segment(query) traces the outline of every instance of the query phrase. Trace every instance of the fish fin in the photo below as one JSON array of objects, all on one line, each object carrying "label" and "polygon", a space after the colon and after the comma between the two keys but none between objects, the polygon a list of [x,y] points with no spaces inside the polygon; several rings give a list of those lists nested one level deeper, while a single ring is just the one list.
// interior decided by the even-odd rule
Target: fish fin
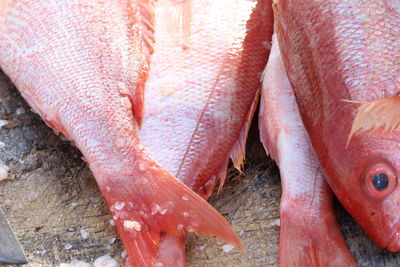
[{"label": "fish fin", "polygon": [[246,142],[254,113],[257,108],[259,98],[260,94],[260,90],[257,90],[257,91],[254,98],[253,103],[252,103],[241,131],[239,138],[233,147],[230,153],[230,157],[232,160],[234,166],[239,172],[243,173],[243,168],[245,156],[246,148]]},{"label": "fish fin", "polygon": [[217,179],[219,182],[218,191],[217,189],[217,194],[220,194],[222,190],[222,188],[226,180],[228,168],[229,162],[229,158],[228,158],[223,165],[217,177]]},{"label": "fish fin", "polygon": [[354,135],[363,133],[369,131],[373,131],[382,127],[384,131],[394,131],[399,130],[400,126],[400,97],[398,96],[389,98],[381,99],[369,102],[358,102],[359,104],[355,118],[352,125],[347,144],[349,143],[351,139]]},{"label": "fish fin", "polygon": [[170,28],[171,33],[177,37],[180,41],[183,49],[190,48],[189,41],[191,34],[191,29],[190,29],[192,17],[192,0],[170,0],[170,2],[173,7],[171,16],[172,18]]},{"label": "fish fin", "polygon": [[130,99],[132,103],[132,108],[135,120],[140,128],[141,126],[143,117],[144,103],[144,96],[145,84],[148,78],[151,54],[155,51],[153,45],[155,41],[154,33],[155,31],[154,23],[155,24],[154,4],[154,0],[127,0],[129,24],[131,28],[131,39],[142,39],[142,49],[144,57],[141,65],[142,67],[134,90],[131,94],[132,96]]},{"label": "fish fin", "polygon": [[[152,0],[130,0],[130,6],[132,10],[129,14],[130,14],[132,22],[131,24],[138,24],[142,37],[144,46],[148,49],[144,52],[146,52],[148,57],[154,52],[154,46],[155,39],[154,35],[155,31],[155,22],[154,1]],[[140,13],[140,16],[136,15]]]},{"label": "fish fin", "polygon": [[[141,128],[143,119],[144,107],[144,95],[145,85],[144,83],[142,84],[138,84],[135,89],[135,92],[133,96],[132,105],[133,114],[139,128]],[[147,80],[147,78],[144,78],[144,80]]]},{"label": "fish fin", "polygon": [[152,160],[137,160],[137,165],[132,174],[125,178],[120,176],[114,179],[103,179],[103,184],[99,184],[115,222],[117,228],[132,263],[138,266],[153,266],[159,259],[159,246],[165,236],[181,236],[188,232],[217,237],[242,249],[241,241],[230,227],[229,223],[213,208],[203,199],[178,180],[171,174]]},{"label": "fish fin", "polygon": [[159,250],[158,261],[164,264],[163,266],[186,267],[186,251],[185,244],[186,238],[184,235],[178,236],[174,236],[166,235],[161,241]]}]

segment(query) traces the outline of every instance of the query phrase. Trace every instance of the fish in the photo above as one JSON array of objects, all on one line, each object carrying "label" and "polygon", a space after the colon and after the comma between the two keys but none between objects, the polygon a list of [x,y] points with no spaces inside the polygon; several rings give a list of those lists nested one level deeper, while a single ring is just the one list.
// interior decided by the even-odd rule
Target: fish
[{"label": "fish", "polygon": [[[195,192],[206,200],[219,182],[220,191],[224,183],[230,157],[237,169],[241,170],[244,158],[247,135],[254,112],[257,107],[261,75],[268,58],[273,27],[272,1],[230,0],[197,0],[176,2],[167,0],[156,2],[155,17],[154,52],[151,57],[149,78],[145,88],[143,123],[138,135],[141,143],[155,160]],[[164,236],[159,255],[165,255],[165,259],[170,261],[171,266],[186,266],[185,253],[185,237],[175,236]]]},{"label": "fish", "polygon": [[282,185],[282,197],[280,205],[280,230],[279,253],[279,266],[357,266],[340,231],[332,205],[332,193],[322,174],[320,165],[316,156],[309,137],[301,118],[292,87],[288,79],[280,53],[276,34],[274,34],[271,51],[263,77],[259,115],[260,138],[267,152],[276,162],[279,167]]},{"label": "fish", "polygon": [[202,198],[191,190],[151,157],[139,140],[137,132],[142,123],[144,86],[149,74],[149,67],[154,35],[154,0],[121,0],[109,1],[95,0],[91,1],[77,0],[64,1],[50,0],[27,1],[23,0],[7,0],[0,3],[0,66],[16,86],[29,105],[50,127],[70,140],[78,147],[89,166],[112,215],[118,232],[129,256],[129,264],[136,266],[163,266],[157,253],[163,236],[170,235],[181,236],[188,232],[218,237],[240,248],[240,240],[223,217]]},{"label": "fish", "polygon": [[274,13],[281,53],[289,79],[294,91],[301,115],[322,168],[323,174],[335,194],[344,207],[376,244],[393,252],[400,250],[400,192],[398,180],[400,176],[400,135],[393,115],[397,114],[399,105],[397,99],[400,88],[400,55],[398,51],[400,44],[400,4],[399,0],[349,1],[326,1],[308,0],[299,2],[290,0],[276,0],[274,4]]}]

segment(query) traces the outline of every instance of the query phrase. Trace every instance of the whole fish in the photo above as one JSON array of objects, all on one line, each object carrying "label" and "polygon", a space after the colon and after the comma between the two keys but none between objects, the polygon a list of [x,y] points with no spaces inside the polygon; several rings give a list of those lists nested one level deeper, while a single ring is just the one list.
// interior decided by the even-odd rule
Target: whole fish
[{"label": "whole fish", "polygon": [[400,89],[400,0],[346,1],[334,0],[330,1],[314,0],[297,1],[291,0],[278,0],[275,4],[275,15],[282,54],[290,81],[293,87],[302,117],[323,170],[324,176],[340,201],[366,232],[378,245],[391,251],[398,251],[400,247],[400,190],[399,186],[400,168],[400,134],[397,129],[399,102],[397,97]]},{"label": "whole fish", "polygon": [[266,150],[279,166],[282,184],[282,197],[280,207],[280,233],[279,256],[280,266],[356,266],[355,262],[348,249],[337,223],[332,205],[332,194],[322,175],[320,167],[307,132],[301,119],[293,91],[290,85],[279,50],[277,39],[274,34],[272,47],[267,66],[264,72],[259,119],[260,136]]},{"label": "whole fish", "polygon": [[125,0],[106,1],[98,0],[89,1],[81,0],[59,1],[55,0],[2,0],[0,7],[0,66],[11,79],[29,104],[44,120],[51,127],[75,143],[88,163],[107,203],[132,264],[136,266],[162,266],[163,262],[159,261],[158,249],[162,238],[167,235],[182,236],[186,231],[209,235],[215,235],[239,247],[240,241],[223,217],[216,212],[206,201],[192,191],[150,157],[138,140],[137,133],[143,107],[143,88],[148,75],[153,33],[154,2],[144,0],[131,1]]},{"label": "whole fish", "polygon": [[[218,181],[220,189],[224,183],[230,156],[237,168],[241,167],[245,152],[246,138],[252,116],[257,105],[261,74],[268,57],[272,32],[272,1],[232,0],[197,0],[176,2],[178,1],[157,1],[155,11],[155,36],[154,53],[151,58],[149,79],[146,85],[145,94],[143,125],[138,134],[140,141],[154,159],[201,196],[207,199]],[[165,236],[160,251],[160,255],[165,255],[165,260],[169,259],[172,266],[185,266],[184,236]]]}]

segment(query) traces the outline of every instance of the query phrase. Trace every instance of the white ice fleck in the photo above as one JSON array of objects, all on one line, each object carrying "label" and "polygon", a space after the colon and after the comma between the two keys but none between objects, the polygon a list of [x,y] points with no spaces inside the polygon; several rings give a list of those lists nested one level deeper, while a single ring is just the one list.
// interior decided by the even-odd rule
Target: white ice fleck
[{"label": "white ice fleck", "polygon": [[91,264],[80,260],[75,259],[70,263],[62,263],[61,262],[60,267],[92,267],[92,265]]},{"label": "white ice fleck", "polygon": [[241,236],[245,233],[244,232],[243,230],[239,232],[238,235]]},{"label": "white ice fleck", "polygon": [[9,168],[9,167],[5,165],[1,160],[0,162],[0,183],[3,180],[7,179]]},{"label": "white ice fleck", "polygon": [[147,168],[147,164],[143,162],[139,163],[139,168],[141,171],[145,171]]},{"label": "white ice fleck", "polygon": [[115,226],[115,222],[112,218],[111,220],[110,218],[109,223],[111,226]]},{"label": "white ice fleck", "polygon": [[99,202],[99,198],[95,197],[91,197],[90,200],[92,203],[98,203]]},{"label": "white ice fleck", "polygon": [[25,109],[22,107],[20,107],[16,109],[16,114],[18,115],[25,114]]},{"label": "white ice fleck", "polygon": [[7,207],[11,207],[13,203],[12,202],[10,199],[6,199],[4,202],[4,206]]},{"label": "white ice fleck", "polygon": [[132,230],[133,229],[137,231],[141,231],[141,224],[139,222],[130,220],[125,220],[124,223],[124,228],[128,230]]},{"label": "white ice fleck", "polygon": [[166,214],[168,210],[168,208],[160,208],[159,213],[162,215]]},{"label": "white ice fleck", "polygon": [[66,245],[65,243],[64,249],[66,250],[70,250],[73,246],[69,243],[67,243]]},{"label": "white ice fleck", "polygon": [[203,246],[199,246],[198,249],[200,251],[204,251],[206,247],[206,245],[201,245]]},{"label": "white ice fleck", "polygon": [[164,267],[164,264],[160,262],[156,262],[154,266],[155,267]]},{"label": "white ice fleck", "polygon": [[77,207],[78,205],[78,203],[74,202],[73,201],[70,205],[73,207]]},{"label": "white ice fleck", "polygon": [[80,231],[83,241],[84,240],[88,239],[90,234],[88,234],[90,233],[82,229]]},{"label": "white ice fleck", "polygon": [[0,128],[2,128],[2,127],[7,125],[9,122],[6,120],[0,120]]},{"label": "white ice fleck", "polygon": [[279,218],[275,220],[270,224],[273,226],[280,226],[280,219]]},{"label": "white ice fleck", "polygon": [[107,254],[108,255],[104,255],[96,259],[93,264],[94,267],[118,267],[120,266],[111,256]]},{"label": "white ice fleck", "polygon": [[4,148],[5,147],[5,143],[4,142],[0,142],[0,149]]},{"label": "white ice fleck", "polygon": [[189,200],[188,196],[184,195],[183,197],[182,195],[182,199],[186,201]]},{"label": "white ice fleck", "polygon": [[37,199],[37,195],[35,191],[30,191],[27,198],[28,198],[28,200],[32,202],[36,200]]},{"label": "white ice fleck", "polygon": [[111,245],[115,243],[116,239],[114,236],[113,238],[112,238],[108,240],[108,244],[110,244]]},{"label": "white ice fleck", "polygon": [[125,202],[122,202],[119,201],[115,202],[114,206],[116,210],[122,210],[125,206]]},{"label": "white ice fleck", "polygon": [[231,250],[235,247],[229,244],[226,245],[222,246],[222,250],[227,253],[231,251]]},{"label": "white ice fleck", "polygon": [[127,251],[124,249],[121,253],[121,257],[124,258],[128,257],[127,256]]}]

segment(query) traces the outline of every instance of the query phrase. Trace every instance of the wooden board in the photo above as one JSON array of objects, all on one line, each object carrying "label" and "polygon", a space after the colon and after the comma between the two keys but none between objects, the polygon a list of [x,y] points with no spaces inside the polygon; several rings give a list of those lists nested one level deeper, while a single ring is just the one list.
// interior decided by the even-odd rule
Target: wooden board
[{"label": "wooden board", "polygon": [[[63,141],[48,128],[37,115],[33,114],[10,81],[0,71],[0,120],[8,120],[8,124],[0,129],[0,158],[10,169],[8,179],[0,183],[0,204],[8,217],[30,261],[26,266],[58,266],[62,263],[70,263],[74,258],[90,262],[100,256],[108,254],[121,263],[121,255],[123,248],[114,228],[109,222],[111,218],[88,168],[82,160],[79,151],[67,142]],[[246,250],[244,254],[234,249],[230,250],[220,241],[201,237],[191,237],[187,243],[188,266],[278,266],[279,208],[281,191],[278,169],[271,160],[267,158],[258,139],[256,126],[253,128],[248,147],[248,158],[245,168],[245,174],[241,175],[231,167],[228,180],[221,194],[213,197],[210,201],[230,222],[243,240]],[[374,245],[342,208],[337,204],[338,217],[351,250],[361,266],[400,266],[400,254],[392,254]],[[90,234],[87,239],[83,239],[81,230]],[[117,238],[114,243],[109,242],[113,238]]]}]

